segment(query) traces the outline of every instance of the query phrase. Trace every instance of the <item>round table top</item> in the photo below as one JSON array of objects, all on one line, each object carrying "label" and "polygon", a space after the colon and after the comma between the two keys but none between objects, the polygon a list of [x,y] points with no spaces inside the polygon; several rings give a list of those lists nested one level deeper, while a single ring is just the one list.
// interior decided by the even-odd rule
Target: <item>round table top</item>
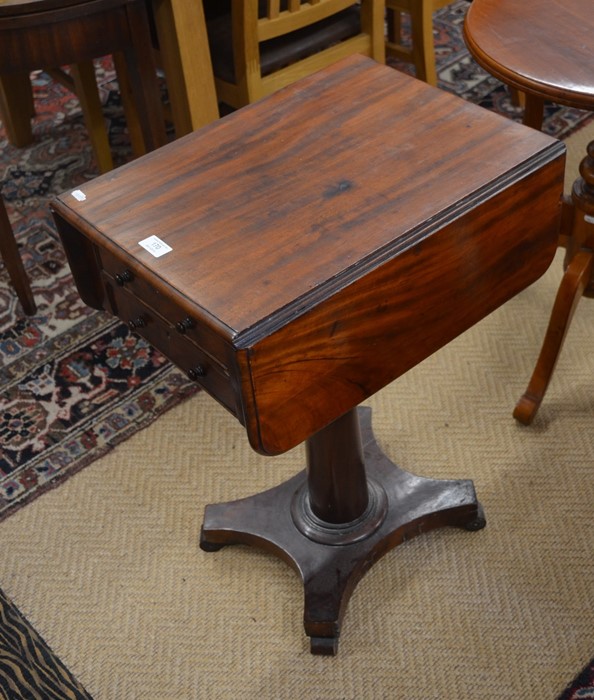
[{"label": "round table top", "polygon": [[483,68],[506,84],[548,100],[573,107],[594,110],[594,0],[473,0],[465,19],[464,34],[470,53]]}]

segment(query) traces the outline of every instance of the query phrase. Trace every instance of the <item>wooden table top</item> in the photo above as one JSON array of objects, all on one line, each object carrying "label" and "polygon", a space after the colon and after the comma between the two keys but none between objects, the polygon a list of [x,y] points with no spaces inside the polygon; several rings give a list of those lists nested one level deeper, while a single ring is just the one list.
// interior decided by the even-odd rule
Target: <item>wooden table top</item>
[{"label": "wooden table top", "polygon": [[[481,189],[491,187],[540,151],[547,152],[551,139],[457,98],[372,61],[357,60],[301,84],[298,89],[275,94],[264,103],[248,107],[80,187],[87,197],[80,202],[68,192],[60,197],[78,218],[132,255],[219,320],[234,336],[261,324],[266,328],[293,314],[334,285],[344,286],[364,274],[366,261],[415,244],[453,215],[452,208],[471,210]],[[164,239],[173,249],[171,253],[155,259],[138,244],[152,234]],[[338,91],[344,81],[349,81],[350,91]],[[249,300],[241,291],[249,290]]]},{"label": "wooden table top", "polygon": [[558,103],[578,108],[594,110],[594,3],[590,0],[472,0],[465,21],[465,38],[469,49],[478,63],[490,73],[505,83],[521,90]]}]

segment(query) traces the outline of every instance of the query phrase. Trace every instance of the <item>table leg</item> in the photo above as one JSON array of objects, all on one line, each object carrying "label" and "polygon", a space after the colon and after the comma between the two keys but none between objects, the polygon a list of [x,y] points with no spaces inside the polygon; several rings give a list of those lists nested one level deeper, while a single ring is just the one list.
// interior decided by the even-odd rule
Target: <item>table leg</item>
[{"label": "table leg", "polygon": [[246,499],[206,507],[200,542],[201,549],[213,552],[226,545],[242,543],[260,547],[280,557],[299,573],[304,584],[304,625],[314,654],[336,654],[342,621],[349,598],[359,580],[380,557],[402,542],[429,530],[448,525],[474,530],[484,527],[485,521],[471,480],[436,480],[416,476],[399,468],[390,461],[377,444],[371,429],[371,410],[366,407],[352,410],[309,439],[306,445],[307,469],[279,486]]},{"label": "table leg", "polygon": [[526,94],[524,100],[524,112],[523,123],[527,126],[540,130],[541,129],[544,115],[544,99],[530,94]]},{"label": "table leg", "polygon": [[0,194],[0,254],[3,259],[11,280],[26,315],[33,315],[36,311],[36,306],[27,276],[18,249],[3,200]]},{"label": "table leg", "polygon": [[8,140],[14,147],[21,148],[31,145],[33,138],[31,120],[35,115],[32,90],[29,72],[0,75],[0,120],[3,122]]},{"label": "table leg", "polygon": [[526,426],[532,422],[544,397],[549,384],[574,313],[581,296],[594,296],[594,140],[587,146],[587,155],[580,164],[580,176],[573,186],[571,203],[565,205],[572,208],[570,220],[571,229],[568,233],[566,245],[565,272],[559,288],[541,350],[534,370],[526,391],[520,398],[514,410],[514,418]]}]

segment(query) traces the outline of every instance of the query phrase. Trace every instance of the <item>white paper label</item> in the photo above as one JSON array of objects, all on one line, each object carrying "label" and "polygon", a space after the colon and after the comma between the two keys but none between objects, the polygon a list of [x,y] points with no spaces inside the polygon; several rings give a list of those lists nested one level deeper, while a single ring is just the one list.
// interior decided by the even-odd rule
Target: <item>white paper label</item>
[{"label": "white paper label", "polygon": [[171,247],[155,235],[153,235],[139,242],[140,247],[141,246],[155,257],[160,257],[165,254],[172,251]]},{"label": "white paper label", "polygon": [[72,196],[78,201],[84,201],[86,200],[86,196],[82,190],[78,189],[71,192]]}]

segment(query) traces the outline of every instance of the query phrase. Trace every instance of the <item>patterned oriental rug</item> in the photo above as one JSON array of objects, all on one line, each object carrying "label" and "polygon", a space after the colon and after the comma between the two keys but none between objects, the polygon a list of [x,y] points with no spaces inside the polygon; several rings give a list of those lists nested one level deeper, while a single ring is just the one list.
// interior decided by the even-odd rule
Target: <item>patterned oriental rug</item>
[{"label": "patterned oriental rug", "polygon": [[577,677],[571,682],[557,700],[592,700],[594,697],[594,657]]},{"label": "patterned oriental rug", "polygon": [[[37,113],[33,126],[34,142],[29,148],[17,149],[8,144],[0,123],[0,180],[2,193],[39,309],[33,317],[24,316],[3,266],[0,273],[0,520],[45,491],[55,486],[195,392],[197,388],[152,348],[111,317],[87,308],[78,297],[64,254],[48,210],[48,200],[54,195],[98,175],[77,99],[40,72],[34,78],[34,96]],[[99,82],[115,160],[120,165],[131,156],[112,66],[106,59],[99,66]]]}]

